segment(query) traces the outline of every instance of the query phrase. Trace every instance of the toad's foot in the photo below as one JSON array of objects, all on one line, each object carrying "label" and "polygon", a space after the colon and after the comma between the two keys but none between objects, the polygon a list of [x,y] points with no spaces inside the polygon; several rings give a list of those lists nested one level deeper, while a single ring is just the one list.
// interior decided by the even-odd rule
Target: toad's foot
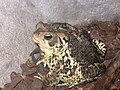
[{"label": "toad's foot", "polygon": [[38,76],[33,76],[36,78],[43,81],[44,77],[42,74],[38,73]]}]

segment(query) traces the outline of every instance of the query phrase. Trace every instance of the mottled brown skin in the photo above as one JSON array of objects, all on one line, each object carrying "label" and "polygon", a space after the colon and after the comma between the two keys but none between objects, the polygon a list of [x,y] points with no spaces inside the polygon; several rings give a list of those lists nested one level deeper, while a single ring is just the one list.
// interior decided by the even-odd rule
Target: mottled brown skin
[{"label": "mottled brown skin", "polygon": [[36,65],[38,65],[42,63],[44,64],[44,67],[48,67],[50,69],[49,70],[48,74],[44,76],[39,73],[38,72],[38,76],[34,76],[36,77],[43,81],[46,85],[51,86],[55,86],[53,85],[60,86],[67,86],[72,87],[79,84],[92,81],[96,79],[104,73],[106,69],[105,65],[103,64],[104,58],[106,52],[106,48],[103,42],[91,38],[87,31],[82,29],[79,30],[73,26],[69,25],[71,24],[63,23],[54,23],[46,24],[48,23],[39,22],[36,26],[37,30],[33,33],[33,39],[39,46],[42,52],[41,56],[42,58],[38,61]]}]

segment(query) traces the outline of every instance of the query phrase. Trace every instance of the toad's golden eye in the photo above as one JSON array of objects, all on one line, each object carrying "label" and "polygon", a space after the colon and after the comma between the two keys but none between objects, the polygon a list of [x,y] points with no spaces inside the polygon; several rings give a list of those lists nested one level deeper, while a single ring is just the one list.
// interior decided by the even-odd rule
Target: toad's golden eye
[{"label": "toad's golden eye", "polygon": [[51,34],[46,34],[45,36],[44,34],[44,39],[47,40],[48,40],[52,39],[53,35]]}]

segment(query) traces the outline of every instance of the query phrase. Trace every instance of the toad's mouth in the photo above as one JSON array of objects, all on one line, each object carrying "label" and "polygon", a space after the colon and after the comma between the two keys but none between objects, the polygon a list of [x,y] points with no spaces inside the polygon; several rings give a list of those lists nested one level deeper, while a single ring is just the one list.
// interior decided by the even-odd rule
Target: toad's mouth
[{"label": "toad's mouth", "polygon": [[33,35],[32,38],[35,43],[39,44],[39,40],[37,40],[35,35]]}]

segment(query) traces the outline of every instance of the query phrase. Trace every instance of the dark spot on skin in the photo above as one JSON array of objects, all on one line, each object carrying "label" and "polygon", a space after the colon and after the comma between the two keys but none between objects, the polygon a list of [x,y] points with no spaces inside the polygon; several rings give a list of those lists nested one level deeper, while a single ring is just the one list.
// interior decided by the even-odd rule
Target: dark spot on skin
[{"label": "dark spot on skin", "polygon": [[103,46],[105,44],[100,45]]},{"label": "dark spot on skin", "polygon": [[63,68],[67,73],[70,69],[71,71],[71,69],[66,67],[65,65]]},{"label": "dark spot on skin", "polygon": [[61,63],[64,64],[64,60],[60,60]]},{"label": "dark spot on skin", "polygon": [[68,78],[70,77],[66,76],[64,77]]},{"label": "dark spot on skin", "polygon": [[62,79],[64,79],[63,76]]},{"label": "dark spot on skin", "polygon": [[57,45],[56,48],[59,48]]},{"label": "dark spot on skin", "polygon": [[54,63],[54,60],[52,60],[52,63]]},{"label": "dark spot on skin", "polygon": [[63,61],[65,57],[66,56],[62,56]]},{"label": "dark spot on skin", "polygon": [[65,74],[67,74],[67,71],[65,71]]},{"label": "dark spot on skin", "polygon": [[[60,80],[59,83],[60,84],[64,83],[64,82]],[[63,76],[62,79],[64,79]]]},{"label": "dark spot on skin", "polygon": [[100,43],[103,41],[99,40],[97,41]]},{"label": "dark spot on skin", "polygon": [[62,69],[60,69],[60,73],[62,73]]},{"label": "dark spot on skin", "polygon": [[73,66],[74,71],[77,67],[78,66]]},{"label": "dark spot on skin", "polygon": [[49,60],[49,63],[51,63],[51,57]]},{"label": "dark spot on skin", "polygon": [[70,54],[71,57],[74,57],[72,56],[74,55]]},{"label": "dark spot on skin", "polygon": [[73,73],[71,69],[70,72],[69,76],[71,76],[75,73],[74,72]]},{"label": "dark spot on skin", "polygon": [[68,56],[67,52],[65,55],[68,57]]},{"label": "dark spot on skin", "polygon": [[66,28],[67,28],[66,25],[67,24],[64,25],[65,24],[62,25],[61,26],[61,27]]},{"label": "dark spot on skin", "polygon": [[52,54],[52,58],[56,57],[56,55],[54,54]]},{"label": "dark spot on skin", "polygon": [[67,63],[69,66],[70,62],[70,59],[66,59],[68,60],[64,63]]},{"label": "dark spot on skin", "polygon": [[63,46],[59,46],[59,48],[63,48]]},{"label": "dark spot on skin", "polygon": [[66,64],[63,66],[68,67],[68,65]]},{"label": "dark spot on skin", "polygon": [[53,68],[55,65],[52,65]]},{"label": "dark spot on skin", "polygon": [[63,43],[60,37],[59,36],[60,43],[63,44]]},{"label": "dark spot on skin", "polygon": [[57,76],[60,76],[58,74],[60,73],[58,72],[56,72]]},{"label": "dark spot on skin", "polygon": [[66,42],[68,42],[68,39],[67,41],[65,37],[62,39]]},{"label": "dark spot on skin", "polygon": [[66,48],[65,53],[67,50]]}]

